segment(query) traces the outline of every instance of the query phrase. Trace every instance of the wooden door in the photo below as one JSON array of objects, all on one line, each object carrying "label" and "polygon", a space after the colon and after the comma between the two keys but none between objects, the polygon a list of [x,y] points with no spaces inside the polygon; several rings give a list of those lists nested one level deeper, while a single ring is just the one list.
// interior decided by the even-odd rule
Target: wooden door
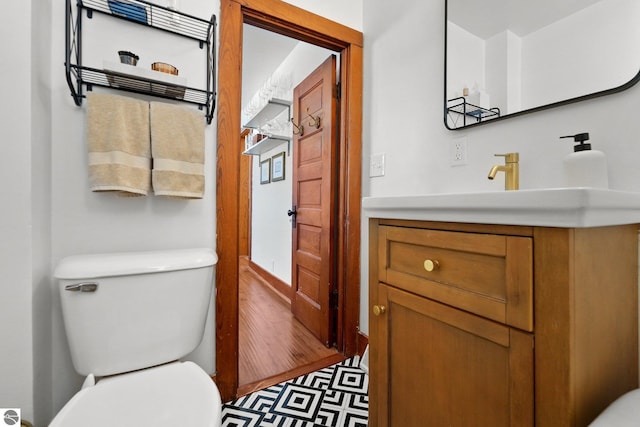
[{"label": "wooden door", "polygon": [[489,320],[383,284],[379,284],[377,307],[371,320],[376,323],[377,335],[370,338],[378,350],[377,365],[372,367],[372,385],[376,388],[370,400],[372,425],[379,427],[412,426],[490,427],[511,426],[524,427],[533,426],[533,339],[532,335]]},{"label": "wooden door", "polygon": [[330,297],[335,287],[335,261],[334,234],[336,198],[335,189],[337,163],[336,154],[336,119],[337,115],[336,88],[336,58],[332,55],[294,89],[294,122],[304,130],[295,132],[293,142],[293,159],[292,176],[293,182],[292,211],[296,212],[292,219],[292,287],[291,308],[294,316],[327,346],[331,346],[335,340],[331,333],[334,323]]}]

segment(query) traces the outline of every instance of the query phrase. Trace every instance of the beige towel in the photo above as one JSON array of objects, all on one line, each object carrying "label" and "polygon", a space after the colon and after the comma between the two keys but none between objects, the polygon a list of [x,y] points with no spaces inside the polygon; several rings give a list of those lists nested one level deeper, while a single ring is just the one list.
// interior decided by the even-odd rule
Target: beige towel
[{"label": "beige towel", "polygon": [[124,196],[136,196],[147,195],[150,188],[150,158],[149,107],[148,102],[126,97],[90,92],[87,97],[87,133],[88,155],[90,187],[92,191],[99,192],[112,191]]},{"label": "beige towel", "polygon": [[192,109],[187,109],[160,102],[150,102],[151,141],[153,162],[152,179],[152,185],[154,194],[182,198],[202,198],[204,193],[204,119],[202,114]]}]

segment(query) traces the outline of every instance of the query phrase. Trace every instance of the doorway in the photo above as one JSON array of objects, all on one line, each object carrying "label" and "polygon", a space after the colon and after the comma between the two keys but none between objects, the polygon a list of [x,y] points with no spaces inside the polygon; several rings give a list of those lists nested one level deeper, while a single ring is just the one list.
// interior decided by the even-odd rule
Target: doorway
[{"label": "doorway", "polygon": [[346,27],[281,1],[249,0],[222,0],[219,57],[219,86],[216,207],[217,213],[217,249],[219,260],[216,269],[216,380],[224,401],[234,398],[238,391],[238,317],[239,209],[238,191],[239,186],[240,153],[237,146],[240,127],[240,96],[242,81],[238,71],[242,66],[242,23],[247,23],[339,52],[341,65],[340,130],[336,149],[340,152],[341,162],[338,169],[336,243],[338,310],[338,322],[342,332],[336,339],[338,348],[347,356],[356,354],[358,347],[360,252],[361,143],[362,97],[362,34]]},{"label": "doorway", "polygon": [[[338,159],[334,152],[339,119],[335,100],[339,66],[335,52],[250,25],[243,24],[242,127],[240,147],[242,151],[240,185],[239,352],[239,387],[242,394],[288,379],[290,375],[306,366],[323,367],[344,359],[334,346],[338,327],[333,320],[336,307],[332,304],[330,284],[334,284],[335,254],[331,230],[336,216],[334,206]],[[291,118],[297,124],[294,132]]]}]

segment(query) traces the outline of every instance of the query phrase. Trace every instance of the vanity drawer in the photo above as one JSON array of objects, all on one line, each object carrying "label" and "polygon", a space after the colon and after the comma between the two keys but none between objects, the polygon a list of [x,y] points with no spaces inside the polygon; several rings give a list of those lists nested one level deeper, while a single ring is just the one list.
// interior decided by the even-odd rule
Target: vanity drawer
[{"label": "vanity drawer", "polygon": [[396,287],[527,331],[533,331],[533,270],[532,239],[527,237],[390,226],[380,226],[378,267],[379,280]]}]

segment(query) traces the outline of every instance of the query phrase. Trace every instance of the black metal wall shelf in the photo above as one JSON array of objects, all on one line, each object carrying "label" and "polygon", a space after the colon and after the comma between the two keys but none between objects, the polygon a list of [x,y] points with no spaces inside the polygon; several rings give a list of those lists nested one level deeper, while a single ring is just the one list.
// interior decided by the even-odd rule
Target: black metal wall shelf
[{"label": "black metal wall shelf", "polygon": [[[90,91],[94,85],[124,91],[144,94],[198,105],[201,109],[205,109],[207,123],[211,123],[215,106],[215,38],[216,16],[212,15],[209,21],[141,0],[77,0],[75,19],[72,0],[66,0],[66,14],[65,57],[66,79],[75,103],[80,106],[85,95],[83,89]],[[199,47],[206,50],[206,88],[194,88],[130,74],[125,74],[82,65],[82,38],[83,10],[90,20],[95,11],[109,16],[195,40],[199,43]]]},{"label": "black metal wall shelf", "polygon": [[478,122],[488,119],[496,118],[500,116],[500,109],[497,107],[487,109],[467,102],[465,97],[459,97],[457,98],[449,99],[447,102],[447,114],[455,113],[461,115],[463,118],[463,126],[467,125],[466,121],[468,116]]}]

